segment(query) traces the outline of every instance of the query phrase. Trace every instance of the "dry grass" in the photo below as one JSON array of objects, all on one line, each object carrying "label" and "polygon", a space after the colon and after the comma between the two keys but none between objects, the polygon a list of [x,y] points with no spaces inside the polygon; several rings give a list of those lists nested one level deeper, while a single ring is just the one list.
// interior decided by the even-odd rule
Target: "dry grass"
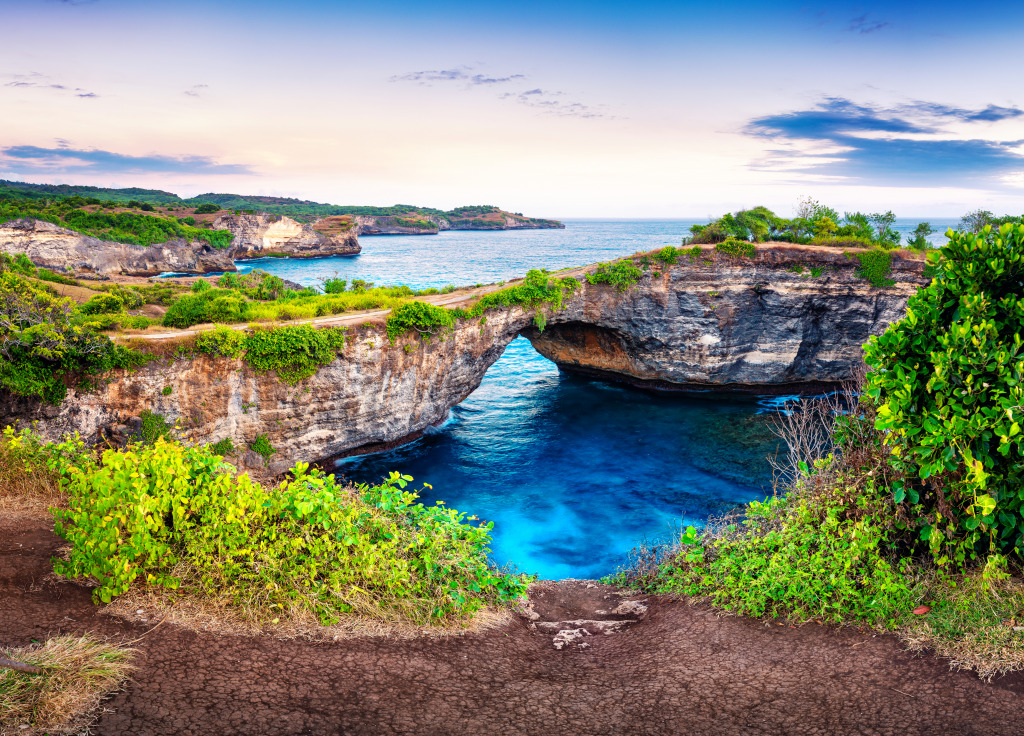
[{"label": "dry grass", "polygon": [[63,507],[66,503],[66,495],[61,489],[58,474],[37,465],[28,465],[23,455],[12,448],[0,438],[0,513],[42,512],[52,507]]},{"label": "dry grass", "polygon": [[50,639],[44,643],[10,650],[0,650],[0,654],[10,659],[42,668],[43,674],[27,674],[4,668],[0,669],[0,734],[72,734],[85,732],[103,698],[123,685],[130,673],[133,650],[99,641],[90,637],[61,636]]},{"label": "dry grass", "polygon": [[910,649],[917,651],[929,650],[948,660],[952,668],[974,670],[984,679],[1011,672],[1024,671],[1024,581],[1019,577],[1007,577],[1001,580],[985,581],[982,570],[978,569],[958,579],[955,587],[949,583],[938,583],[933,589],[932,610],[921,616],[911,616],[906,626],[897,633]]},{"label": "dry grass", "polygon": [[104,608],[103,612],[134,622],[152,625],[166,623],[197,632],[242,636],[268,636],[281,639],[303,639],[311,641],[332,641],[355,638],[378,637],[394,639],[410,639],[424,637],[440,638],[476,633],[506,625],[512,616],[509,609],[485,607],[467,621],[453,624],[425,626],[368,615],[352,615],[331,626],[323,626],[310,611],[297,605],[268,621],[265,612],[224,604],[208,597],[164,590],[163,589],[131,589]]}]

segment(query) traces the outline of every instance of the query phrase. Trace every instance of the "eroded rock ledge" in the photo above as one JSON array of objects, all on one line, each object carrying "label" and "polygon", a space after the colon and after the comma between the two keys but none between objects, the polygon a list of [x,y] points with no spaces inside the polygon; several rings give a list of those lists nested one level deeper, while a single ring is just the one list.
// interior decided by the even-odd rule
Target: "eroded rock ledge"
[{"label": "eroded rock ledge", "polygon": [[[205,357],[158,362],[132,373],[120,373],[94,393],[71,392],[61,407],[0,406],[0,423],[40,419],[47,434],[76,430],[93,439],[148,410],[179,422],[184,439],[211,443],[229,436],[239,448],[264,433],[277,451],[266,469],[279,473],[298,461],[319,461],[400,443],[445,419],[450,408],[469,396],[510,342],[521,334],[560,366],[653,387],[689,390],[744,390],[762,393],[811,389],[849,379],[862,362],[862,343],[902,316],[907,298],[924,282],[921,262],[893,259],[893,287],[877,289],[855,275],[857,264],[838,250],[782,245],[761,247],[755,260],[734,260],[709,250],[692,264],[686,256],[678,265],[650,269],[638,284],[623,293],[607,285],[584,284],[560,312],[549,312],[543,333],[534,326],[534,312],[517,307],[487,312],[487,321],[463,320],[448,337],[424,345],[407,336],[391,344],[379,326],[355,327],[342,356],[296,386],[285,385],[274,374],[258,373],[241,360]],[[242,463],[262,467],[262,459],[250,454]],[[808,269],[823,269],[815,278]]]},{"label": "eroded rock ledge", "polygon": [[0,225],[0,251],[15,256],[23,253],[36,265],[56,271],[78,275],[109,275],[154,276],[166,272],[201,274],[237,270],[233,261],[277,255],[296,257],[320,257],[358,254],[361,249],[354,232],[328,236],[316,231],[314,227],[279,215],[222,215],[213,224],[215,229],[227,229],[233,233],[230,249],[216,249],[204,241],[175,240],[148,246],[132,245],[97,239],[48,222],[28,218],[15,220]]}]

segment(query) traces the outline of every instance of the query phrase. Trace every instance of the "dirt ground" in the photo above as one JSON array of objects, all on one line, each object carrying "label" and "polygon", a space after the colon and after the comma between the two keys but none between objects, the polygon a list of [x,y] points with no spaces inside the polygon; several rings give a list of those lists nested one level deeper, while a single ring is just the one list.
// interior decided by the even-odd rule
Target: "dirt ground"
[{"label": "dirt ground", "polygon": [[[706,607],[648,597],[619,609],[624,600],[614,589],[582,581],[537,584],[531,590],[531,610],[503,628],[446,639],[356,639],[327,643],[199,634],[170,626],[131,624],[100,613],[86,588],[54,579],[49,561],[60,545],[47,515],[0,520],[0,646],[18,646],[59,633],[93,632],[116,639],[136,641],[138,669],[126,690],[111,697],[93,730],[94,734],[144,736],[427,734],[471,734],[567,736],[683,734],[1024,734],[1024,677],[1013,675],[986,684],[970,673],[950,671],[944,660],[907,653],[892,637],[822,626],[793,628],[716,615]],[[554,647],[555,632],[563,628],[587,629],[562,648]]]}]

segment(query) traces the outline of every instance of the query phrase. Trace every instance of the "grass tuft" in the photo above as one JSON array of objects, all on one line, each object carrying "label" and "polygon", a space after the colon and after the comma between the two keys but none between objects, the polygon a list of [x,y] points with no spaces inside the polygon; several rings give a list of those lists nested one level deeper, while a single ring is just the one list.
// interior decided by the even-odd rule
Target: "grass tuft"
[{"label": "grass tuft", "polygon": [[49,639],[44,643],[13,649],[0,649],[0,656],[43,669],[42,674],[28,674],[0,667],[0,731],[24,734],[77,734],[87,728],[103,698],[123,685],[130,673],[133,650],[86,636],[60,636]]}]

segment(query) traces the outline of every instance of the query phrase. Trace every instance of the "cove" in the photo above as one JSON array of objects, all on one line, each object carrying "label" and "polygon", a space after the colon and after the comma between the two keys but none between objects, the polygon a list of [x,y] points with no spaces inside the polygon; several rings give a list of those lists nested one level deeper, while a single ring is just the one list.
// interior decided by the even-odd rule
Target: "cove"
[{"label": "cove", "polygon": [[[388,452],[346,459],[335,471],[351,481],[373,483],[393,470],[414,476],[416,489],[424,483],[423,502],[440,502],[494,523],[492,552],[495,562],[548,578],[588,578],[609,574],[626,561],[635,543],[667,538],[682,525],[703,523],[708,517],[770,493],[771,473],[766,457],[779,450],[768,424],[773,401],[711,395],[694,397],[647,391],[561,372],[521,338],[513,342],[470,397],[452,409],[449,420],[418,441]],[[363,239],[363,253],[356,257],[301,260],[271,259],[239,265],[241,270],[259,268],[310,286],[327,277],[362,278],[384,284],[405,283],[415,288],[494,281],[521,275],[530,268],[555,269],[598,261],[679,242],[691,221],[569,222],[565,231],[446,232],[431,236],[383,236]]]}]

